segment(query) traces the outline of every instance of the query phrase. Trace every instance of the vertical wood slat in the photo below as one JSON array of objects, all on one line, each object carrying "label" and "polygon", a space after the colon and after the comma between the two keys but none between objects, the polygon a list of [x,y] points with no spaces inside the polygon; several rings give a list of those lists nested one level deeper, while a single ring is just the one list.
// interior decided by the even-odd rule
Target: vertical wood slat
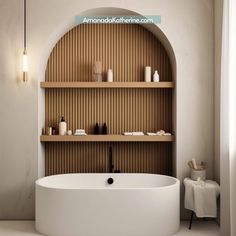
[{"label": "vertical wood slat", "polygon": [[136,172],[145,173],[172,174],[172,165],[168,162],[172,155],[172,145],[169,143],[147,143],[149,144],[141,143],[111,143],[107,142],[105,143],[99,143],[99,145],[95,143],[53,143],[47,144],[46,161],[47,159],[46,171],[46,175],[50,175],[64,173],[68,173],[81,172],[85,173],[106,172],[108,171],[108,166],[107,164],[109,147],[111,146],[113,150],[113,154],[115,169],[120,170],[124,173],[132,173]]},{"label": "vertical wood slat", "polygon": [[[103,70],[103,78],[105,79],[107,69],[112,68],[114,75],[114,81],[121,82],[129,82],[144,81],[144,67],[148,65],[159,71],[161,81],[172,81],[171,65],[165,49],[154,35],[139,25],[86,24],[77,26],[64,35],[55,46],[49,58],[45,76],[45,81],[92,81],[92,66],[95,60],[102,60]],[[164,89],[125,88],[79,89],[47,89],[45,95],[45,126],[57,126],[60,116],[64,115],[67,121],[69,129],[85,128],[87,133],[93,133],[93,127],[97,121],[101,125],[106,121],[110,134],[119,134],[125,131],[147,131],[154,132],[160,129],[172,132],[172,90]],[[141,172],[167,174],[172,175],[172,143],[167,143],[46,143],[46,175],[75,172],[106,172],[109,145],[113,147],[115,166],[123,172]]]},{"label": "vertical wood slat", "polygon": [[46,81],[92,81],[92,66],[95,60],[101,60],[103,67],[103,76],[105,80],[106,71],[111,67],[113,70],[115,81],[120,82],[124,81],[128,82],[137,81],[143,81],[143,71],[145,66],[150,65],[154,73],[154,69],[158,69],[161,81],[171,81],[172,79],[170,62],[167,54],[160,42],[153,34],[139,25],[117,24],[87,24],[75,27],[63,36],[56,45],[51,53],[46,71]]}]

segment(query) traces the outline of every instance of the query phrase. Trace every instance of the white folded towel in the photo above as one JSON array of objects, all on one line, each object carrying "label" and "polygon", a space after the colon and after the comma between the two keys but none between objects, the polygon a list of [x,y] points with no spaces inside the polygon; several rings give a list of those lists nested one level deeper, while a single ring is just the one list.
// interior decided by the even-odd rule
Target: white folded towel
[{"label": "white folded towel", "polygon": [[123,134],[125,135],[132,136],[134,134],[131,132],[124,132]]},{"label": "white folded towel", "polygon": [[157,136],[157,133],[147,132],[146,134],[149,136]]},{"label": "white folded towel", "polygon": [[85,133],[74,133],[75,136],[84,136],[88,134]]},{"label": "white folded towel", "polygon": [[131,135],[137,136],[141,136],[145,134],[141,131],[137,131],[135,132],[125,132],[122,134],[130,136]]},{"label": "white folded towel", "polygon": [[197,217],[216,217],[217,215],[217,197],[219,196],[220,192],[220,188],[218,184],[214,181],[208,180],[204,181],[200,180],[196,181],[190,179],[190,178],[186,178],[184,179],[185,191],[185,208],[191,210],[195,212]]},{"label": "white folded towel", "polygon": [[85,130],[83,129],[77,129],[76,128],[75,133],[85,133]]},{"label": "white folded towel", "polygon": [[133,132],[132,131],[133,135],[138,136],[143,135],[145,134],[141,131],[135,131],[137,132]]}]

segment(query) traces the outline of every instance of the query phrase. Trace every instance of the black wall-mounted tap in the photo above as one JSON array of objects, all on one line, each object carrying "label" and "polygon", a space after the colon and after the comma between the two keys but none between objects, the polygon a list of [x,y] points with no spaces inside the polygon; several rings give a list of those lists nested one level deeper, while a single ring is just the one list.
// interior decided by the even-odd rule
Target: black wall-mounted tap
[{"label": "black wall-mounted tap", "polygon": [[109,173],[114,173],[112,172],[117,173],[121,173],[121,171],[119,170],[114,170],[113,172],[114,167],[113,160],[112,151],[112,147],[109,147],[109,161],[108,159],[109,163]]},{"label": "black wall-mounted tap", "polygon": [[112,151],[112,147],[109,147],[109,173],[113,173],[113,169],[114,167],[113,162]]}]

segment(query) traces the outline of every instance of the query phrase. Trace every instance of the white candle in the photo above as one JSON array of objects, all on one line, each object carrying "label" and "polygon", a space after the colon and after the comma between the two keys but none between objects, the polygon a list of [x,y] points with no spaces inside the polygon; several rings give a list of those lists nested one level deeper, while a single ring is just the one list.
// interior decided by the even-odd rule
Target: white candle
[{"label": "white candle", "polygon": [[107,82],[113,82],[113,73],[112,69],[108,69],[107,74]]},{"label": "white candle", "polygon": [[150,66],[146,66],[145,69],[145,82],[151,82],[151,67]]}]

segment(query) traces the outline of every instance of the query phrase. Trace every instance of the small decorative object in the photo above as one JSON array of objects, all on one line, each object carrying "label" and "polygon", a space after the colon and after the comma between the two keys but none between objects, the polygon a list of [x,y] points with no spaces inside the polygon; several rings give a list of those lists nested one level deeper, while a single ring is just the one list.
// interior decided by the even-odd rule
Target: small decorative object
[{"label": "small decorative object", "polygon": [[42,135],[45,135],[46,133],[45,128],[42,128]]},{"label": "small decorative object", "polygon": [[153,82],[159,82],[159,75],[157,70],[156,69],[153,75]]},{"label": "small decorative object", "polygon": [[206,179],[206,163],[202,162],[201,161],[201,165],[197,165],[196,160],[193,158],[192,160],[188,162],[188,166],[190,167],[191,172],[190,176],[191,174],[191,179],[196,181],[200,179],[201,180],[205,181]]},{"label": "small decorative object", "polygon": [[163,130],[159,130],[158,132],[157,130],[157,135],[160,136],[161,136],[165,135],[165,131]]},{"label": "small decorative object", "polygon": [[150,66],[146,66],[145,69],[145,82],[151,82],[151,67]]},{"label": "small decorative object", "polygon": [[70,130],[68,130],[67,133],[67,135],[70,135],[68,136],[72,135],[72,131]]},{"label": "small decorative object", "polygon": [[52,127],[52,135],[56,135],[56,128],[54,127]]},{"label": "small decorative object", "polygon": [[52,127],[47,127],[47,135],[52,135]]},{"label": "small decorative object", "polygon": [[97,122],[94,128],[94,134],[98,135],[99,133],[99,126]]},{"label": "small decorative object", "polygon": [[107,74],[107,82],[113,82],[113,73],[112,69],[108,69]]},{"label": "small decorative object", "polygon": [[59,124],[59,135],[66,135],[67,131],[67,123],[66,123],[64,118],[62,115],[61,120]]},{"label": "small decorative object", "polygon": [[107,128],[107,126],[105,122],[102,129],[102,134],[107,134],[108,133]]},{"label": "small decorative object", "polygon": [[74,135],[81,136],[87,135],[84,129],[76,129]]},{"label": "small decorative object", "polygon": [[100,61],[95,61],[94,65],[93,66],[93,81],[98,82],[102,82],[102,62]]},{"label": "small decorative object", "polygon": [[144,134],[144,132],[142,131],[136,131],[132,132],[124,132],[123,135],[130,136],[143,136]]},{"label": "small decorative object", "polygon": [[191,169],[191,179],[196,181],[200,179],[201,180],[205,181],[206,179],[206,171],[205,169],[201,170],[197,170]]}]

